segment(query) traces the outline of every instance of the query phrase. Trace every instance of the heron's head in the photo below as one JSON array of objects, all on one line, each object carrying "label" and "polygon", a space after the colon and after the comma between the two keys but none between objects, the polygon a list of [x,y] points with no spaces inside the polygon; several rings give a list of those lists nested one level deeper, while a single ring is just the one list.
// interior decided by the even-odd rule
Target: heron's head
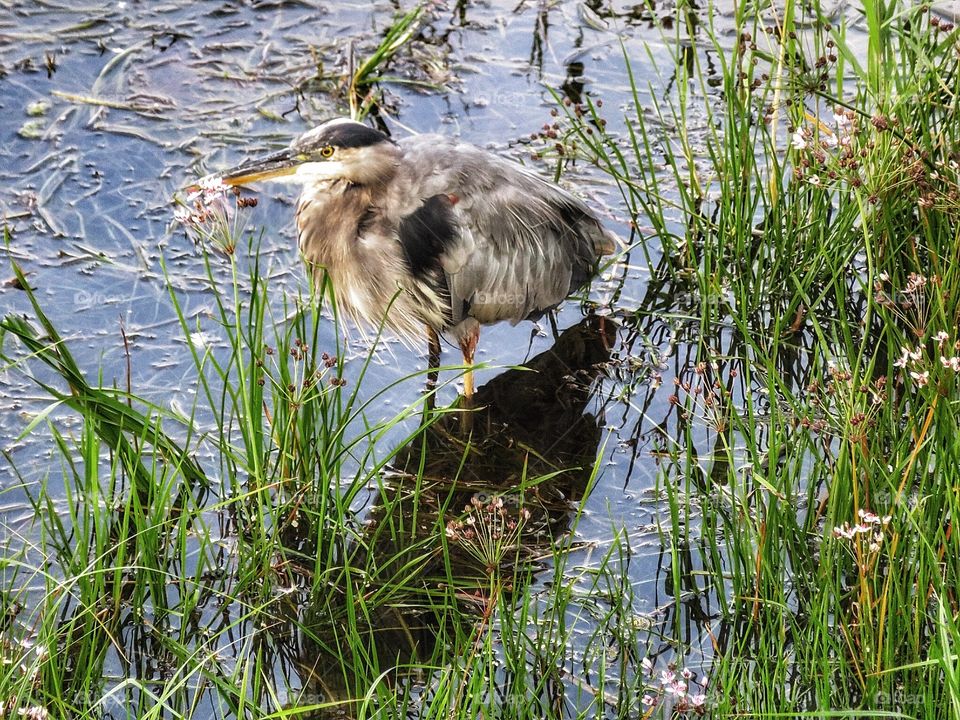
[{"label": "heron's head", "polygon": [[289,148],[259,159],[247,162],[225,172],[221,176],[224,183],[233,186],[245,185],[262,181],[277,181],[308,185],[323,181],[342,180],[361,185],[376,185],[390,179],[395,172],[399,161],[399,149],[386,135],[361,123],[346,119],[333,119],[307,132],[294,141]]}]

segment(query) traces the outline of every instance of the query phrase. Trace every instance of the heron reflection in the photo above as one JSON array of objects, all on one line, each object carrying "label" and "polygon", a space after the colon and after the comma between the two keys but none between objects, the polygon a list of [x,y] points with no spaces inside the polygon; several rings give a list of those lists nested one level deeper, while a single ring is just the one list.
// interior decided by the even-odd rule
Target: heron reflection
[{"label": "heron reflection", "polygon": [[[548,551],[566,530],[577,501],[582,498],[596,462],[601,433],[599,419],[587,411],[594,379],[609,357],[614,326],[609,319],[590,317],[562,333],[553,347],[516,369],[508,370],[476,390],[477,416],[470,444],[457,433],[457,414],[445,414],[401,452],[355,544],[349,565],[362,568],[362,587],[351,590],[372,597],[383,591],[384,602],[364,618],[361,628],[345,609],[351,593],[346,586],[333,602],[328,595],[306,608],[301,625],[300,665],[305,694],[312,702],[338,704],[337,717],[350,717],[349,704],[358,691],[343,674],[343,666],[352,662],[343,639],[348,632],[361,633],[365,639],[362,657],[353,658],[360,668],[373,664],[400,683],[400,669],[432,655],[441,626],[455,618],[460,622],[480,621],[470,605],[482,606],[486,575],[497,570],[477,563],[476,557],[444,539],[444,529],[467,509],[501,498],[526,512],[526,520],[517,532],[509,561],[527,563]],[[451,581],[460,589],[456,600],[464,605],[459,613],[438,613],[438,598]]]}]

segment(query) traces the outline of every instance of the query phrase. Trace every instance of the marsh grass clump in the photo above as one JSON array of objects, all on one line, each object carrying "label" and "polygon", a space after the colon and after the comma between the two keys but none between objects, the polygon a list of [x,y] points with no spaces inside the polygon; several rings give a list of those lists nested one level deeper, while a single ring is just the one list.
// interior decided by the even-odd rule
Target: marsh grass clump
[{"label": "marsh grass clump", "polygon": [[[957,566],[955,423],[958,304],[957,181],[960,117],[957,113],[958,42],[955,29],[923,5],[863,3],[865,32],[854,40],[854,31],[812,3],[737,8],[735,41],[717,34],[711,22],[676,30],[671,39],[708,47],[720,66],[678,49],[665,102],[649,107],[640,98],[656,92],[633,77],[634,101],[619,118],[593,98],[577,106],[564,103],[538,139],[559,164],[584,159],[595,163],[618,183],[638,228],[649,228],[642,249],[653,274],[677,301],[637,307],[635,324],[657,325],[657,315],[681,313],[692,292],[700,313],[672,332],[694,342],[697,356],[675,371],[676,444],[667,443],[661,483],[672,505],[662,530],[671,548],[686,547],[698,533],[705,539],[698,560],[720,588],[722,612],[709,630],[716,652],[710,672],[715,714],[900,713],[909,717],[949,717],[960,704],[960,686],[943,679],[955,676]],[[672,581],[678,592],[695,578],[674,565]],[[703,428],[713,430],[713,451],[705,453]],[[717,95],[692,91],[713,86]],[[905,696],[903,687],[924,688]]]},{"label": "marsh grass clump", "polygon": [[[308,298],[275,297],[268,258],[244,229],[230,222],[210,222],[198,247],[213,312],[188,317],[171,286],[170,301],[195,370],[192,407],[171,411],[166,398],[145,399],[85,377],[16,266],[34,317],[8,315],[2,322],[4,361],[52,395],[54,404],[29,429],[47,429],[63,456],[66,499],[61,509],[45,484],[22,482],[36,513],[37,544],[3,549],[15,570],[4,577],[8,624],[0,632],[10,669],[0,680],[7,713],[43,716],[95,715],[116,700],[138,717],[161,717],[167,707],[194,716],[198,696],[223,715],[340,714],[405,717],[437,706],[464,717],[497,710],[505,701],[498,689],[505,674],[525,677],[528,662],[556,677],[558,652],[566,646],[549,619],[566,608],[564,559],[572,545],[580,504],[595,476],[600,428],[585,411],[591,382],[610,349],[595,317],[566,332],[559,348],[538,360],[538,382],[525,382],[531,371],[518,369],[480,389],[489,437],[473,449],[448,427],[427,435],[452,413],[424,408],[421,399],[384,419],[379,395],[363,382],[370,355],[351,364],[323,304],[327,288]],[[553,701],[546,690],[519,684],[511,703],[538,718]],[[475,491],[462,519],[463,491],[457,482],[499,484],[496,493],[482,502]],[[449,538],[450,524],[473,516],[478,535]],[[535,577],[546,572],[545,557],[555,566],[557,590],[544,594]],[[403,455],[414,470],[396,481],[387,464]],[[459,469],[477,448],[488,457],[459,479]],[[504,498],[536,498],[536,523],[525,506],[509,507]],[[542,433],[542,417],[551,415],[565,436]],[[77,412],[81,425],[61,425],[60,409]],[[500,397],[523,399],[498,411]],[[513,439],[501,430],[512,422]]]}]

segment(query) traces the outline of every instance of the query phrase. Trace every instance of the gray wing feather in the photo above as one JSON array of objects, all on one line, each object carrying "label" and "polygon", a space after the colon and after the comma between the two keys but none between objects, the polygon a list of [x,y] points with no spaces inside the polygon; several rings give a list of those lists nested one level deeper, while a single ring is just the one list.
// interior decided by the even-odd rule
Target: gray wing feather
[{"label": "gray wing feather", "polygon": [[491,155],[476,148],[438,136],[419,136],[400,141],[405,156],[390,201],[401,216],[409,215],[424,199],[441,193],[456,197],[455,215],[460,226],[459,236],[444,252],[441,261],[451,301],[451,320],[454,325],[468,315],[483,323],[507,320],[514,322],[535,317],[552,308],[591,277],[599,256],[614,251],[613,237],[580,200],[515,163]]}]

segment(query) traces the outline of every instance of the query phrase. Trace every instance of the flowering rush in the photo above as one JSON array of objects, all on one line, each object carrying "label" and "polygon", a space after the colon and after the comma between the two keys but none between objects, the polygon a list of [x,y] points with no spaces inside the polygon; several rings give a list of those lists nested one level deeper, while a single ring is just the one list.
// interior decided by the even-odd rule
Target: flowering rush
[{"label": "flowering rush", "polygon": [[208,175],[200,179],[194,189],[185,199],[185,204],[175,209],[174,216],[177,221],[189,227],[200,227],[209,221],[217,211],[222,210],[222,202],[229,188],[219,176]]},{"label": "flowering rush", "polygon": [[856,127],[855,123],[856,115],[851,111],[846,111],[841,108],[837,108],[833,115],[834,124],[836,128],[836,132],[832,132],[827,128],[823,128],[825,137],[823,144],[826,149],[833,149],[839,147],[845,147],[850,145],[851,137],[856,132]]},{"label": "flowering rush", "polygon": [[[705,715],[706,711],[707,698],[704,692],[707,683],[705,679],[696,682],[693,671],[683,667],[678,673],[675,665],[671,664],[657,674],[654,664],[649,658],[645,658],[640,662],[644,673],[652,684],[655,680],[659,685],[658,689],[653,688],[641,697],[641,702],[649,711],[662,703],[671,706],[675,716],[683,716],[691,712],[699,716]],[[690,688],[695,685],[695,689]]]},{"label": "flowering rush", "polygon": [[[924,386],[930,383],[930,365],[925,362],[923,346],[914,347],[907,345],[902,347],[900,357],[892,363],[896,368],[907,371],[910,377],[920,386]],[[944,331],[939,331],[932,339],[936,341],[939,352],[939,362],[942,367],[955,373],[960,373],[960,356],[952,353],[958,349],[958,343],[951,343],[949,334]]]},{"label": "flowering rush", "polygon": [[489,574],[497,569],[507,556],[507,551],[518,545],[525,526],[532,516],[527,508],[519,507],[515,514],[507,508],[502,496],[489,497],[484,493],[476,493],[464,508],[464,516],[460,519],[449,520],[444,533],[449,540],[458,544],[470,555],[484,566]]},{"label": "flowering rush", "polygon": [[891,515],[881,517],[874,513],[861,508],[858,513],[859,522],[852,526],[848,523],[835,527],[833,531],[833,537],[852,541],[859,536],[863,536],[868,542],[868,549],[872,552],[878,552],[882,544],[883,538],[883,531],[891,521]]}]

